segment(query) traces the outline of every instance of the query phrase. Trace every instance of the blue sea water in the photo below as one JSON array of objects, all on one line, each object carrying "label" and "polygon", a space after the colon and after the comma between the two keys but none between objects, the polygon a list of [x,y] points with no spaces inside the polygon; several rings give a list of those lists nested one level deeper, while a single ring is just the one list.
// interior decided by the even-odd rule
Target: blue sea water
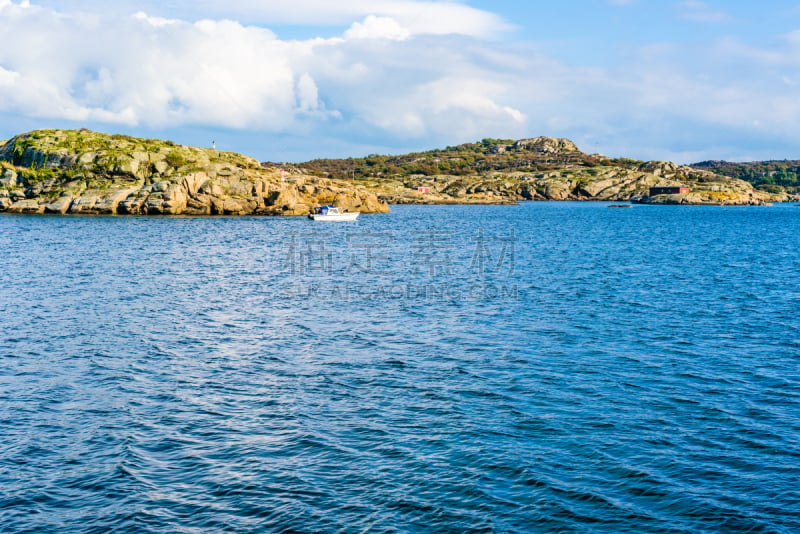
[{"label": "blue sea water", "polygon": [[750,207],[637,206],[633,209],[608,209],[604,203],[528,203],[517,206],[396,206],[389,215],[364,215],[354,224],[322,224],[302,219],[250,218],[0,217],[0,532],[799,532],[800,520],[800,209],[785,205]]}]

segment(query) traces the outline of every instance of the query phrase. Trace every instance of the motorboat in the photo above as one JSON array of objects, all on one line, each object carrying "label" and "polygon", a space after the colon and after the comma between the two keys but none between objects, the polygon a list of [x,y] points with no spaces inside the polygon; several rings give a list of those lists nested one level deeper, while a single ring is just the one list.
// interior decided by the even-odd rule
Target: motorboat
[{"label": "motorboat", "polygon": [[309,219],[317,221],[355,221],[361,213],[359,212],[349,212],[341,211],[338,207],[331,205],[324,206],[320,206],[315,208],[313,213],[308,215]]}]

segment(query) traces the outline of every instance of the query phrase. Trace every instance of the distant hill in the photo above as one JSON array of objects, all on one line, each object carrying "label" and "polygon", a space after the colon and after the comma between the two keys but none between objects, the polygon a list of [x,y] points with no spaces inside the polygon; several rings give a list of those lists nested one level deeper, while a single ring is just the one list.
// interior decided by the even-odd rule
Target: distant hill
[{"label": "distant hill", "polygon": [[674,202],[694,204],[756,204],[786,199],[782,196],[756,190],[747,182],[706,170],[659,161],[647,162],[625,158],[611,158],[601,155],[583,153],[571,140],[551,137],[537,137],[522,140],[490,139],[444,148],[393,156],[381,155],[343,159],[318,159],[295,165],[298,172],[325,178],[357,180],[389,203],[498,203],[522,200],[600,200],[623,201],[635,198],[647,201],[650,187],[658,185],[685,185],[690,187],[691,194],[653,199],[654,202]]},{"label": "distant hill", "polygon": [[722,175],[744,180],[760,188],[777,192],[784,188],[794,192],[800,191],[800,160],[775,160],[737,163],[733,162],[711,160],[693,164],[693,168],[708,170]]},{"label": "distant hill", "polygon": [[479,142],[420,152],[394,156],[371,155],[363,158],[333,159],[317,159],[298,165],[310,173],[335,178],[365,178],[417,175],[431,176],[436,175],[469,176],[494,171],[543,171],[578,165],[590,167],[597,165],[597,159],[581,152],[575,144],[566,139],[541,137],[527,140],[484,139]]}]

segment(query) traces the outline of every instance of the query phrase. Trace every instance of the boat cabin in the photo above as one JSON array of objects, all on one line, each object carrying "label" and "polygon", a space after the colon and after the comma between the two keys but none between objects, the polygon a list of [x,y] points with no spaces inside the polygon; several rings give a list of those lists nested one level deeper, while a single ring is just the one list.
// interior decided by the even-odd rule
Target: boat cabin
[{"label": "boat cabin", "polygon": [[337,215],[341,214],[341,213],[338,207],[331,205],[327,205],[323,206],[319,206],[314,209],[314,214],[325,215]]}]

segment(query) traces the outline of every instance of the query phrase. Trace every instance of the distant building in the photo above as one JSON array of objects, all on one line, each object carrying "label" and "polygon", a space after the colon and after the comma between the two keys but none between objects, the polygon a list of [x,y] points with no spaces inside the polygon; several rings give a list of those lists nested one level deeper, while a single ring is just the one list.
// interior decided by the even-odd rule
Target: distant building
[{"label": "distant building", "polygon": [[655,187],[651,187],[649,190],[649,196],[664,195],[683,194],[687,194],[691,191],[688,187],[682,186],[659,186]]},{"label": "distant building", "polygon": [[422,193],[430,193],[430,187],[423,187],[421,186],[416,188],[417,192]]}]

